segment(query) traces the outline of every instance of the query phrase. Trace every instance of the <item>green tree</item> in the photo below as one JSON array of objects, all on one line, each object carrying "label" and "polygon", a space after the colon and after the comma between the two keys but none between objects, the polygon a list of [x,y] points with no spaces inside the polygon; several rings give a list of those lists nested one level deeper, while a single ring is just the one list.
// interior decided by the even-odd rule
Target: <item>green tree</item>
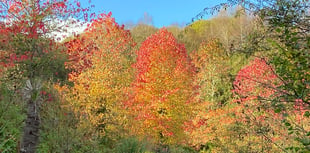
[{"label": "green tree", "polygon": [[137,44],[137,47],[139,47],[142,43],[143,42],[147,39],[146,38],[153,34],[157,32],[158,30],[157,28],[151,25],[143,24],[139,24],[130,29],[130,31],[134,40]]},{"label": "green tree", "polygon": [[201,43],[205,41],[209,41],[213,39],[219,39],[220,43],[222,43],[224,49],[226,54],[230,54],[244,42],[246,37],[253,29],[253,25],[254,21],[249,14],[248,14],[242,8],[238,7],[231,10],[231,14],[230,12],[223,9],[219,14],[207,20],[198,20],[185,27],[183,31],[179,34],[178,38],[181,42],[185,43],[186,49],[190,52],[197,50],[200,46]]}]

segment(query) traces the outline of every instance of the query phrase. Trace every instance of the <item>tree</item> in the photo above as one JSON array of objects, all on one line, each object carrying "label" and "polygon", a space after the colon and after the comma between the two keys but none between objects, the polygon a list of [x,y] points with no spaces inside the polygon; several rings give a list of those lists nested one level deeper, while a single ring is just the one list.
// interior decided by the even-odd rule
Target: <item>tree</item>
[{"label": "tree", "polygon": [[[21,74],[21,79],[26,80],[26,87],[22,90],[23,94],[23,97],[27,104],[27,117],[23,133],[23,138],[21,142],[21,152],[35,152],[38,142],[40,121],[39,112],[39,108],[41,100],[39,93],[42,85],[41,81],[59,77],[55,70],[62,67],[64,71],[63,63],[59,65],[59,61],[50,59],[57,59],[58,55],[57,50],[57,46],[54,40],[47,38],[52,32],[59,31],[61,32],[64,28],[60,27],[56,27],[50,22],[60,19],[59,21],[72,17],[78,17],[81,13],[86,15],[87,9],[82,9],[80,6],[80,2],[71,3],[67,1],[54,1],[50,2],[49,0],[44,1],[26,0],[5,0],[0,2],[1,21],[6,22],[1,25],[1,33],[7,36],[1,36],[1,49],[3,53],[1,56],[2,63],[6,67],[13,67],[11,70]],[[19,86],[14,86],[18,89],[22,88]],[[54,70],[52,73],[48,70]],[[61,76],[66,76],[66,73]]]},{"label": "tree", "polygon": [[152,35],[145,40],[137,52],[137,61],[134,66],[137,70],[136,74],[136,78],[133,84],[132,91],[132,99],[126,103],[127,108],[135,120],[132,123],[133,127],[131,127],[132,132],[140,136],[145,136],[150,137],[158,142],[171,144],[172,143],[179,143],[185,137],[184,128],[184,122],[188,121],[188,120],[191,115],[191,99],[193,70],[189,58],[183,45],[178,43],[171,33],[170,33],[165,29],[160,29],[158,32]]},{"label": "tree", "polygon": [[188,144],[195,147],[196,149],[208,151],[213,152],[230,152],[228,151],[234,152],[241,151],[240,136],[243,131],[236,128],[236,124],[238,120],[234,114],[238,108],[235,104],[230,104],[230,102],[226,102],[226,104],[220,107],[212,102],[210,101],[205,101],[197,104],[194,110],[195,112],[195,116],[192,120],[190,127],[187,132],[189,133],[189,137]]},{"label": "tree", "polygon": [[[293,102],[300,97],[304,103],[308,104],[309,93],[308,82],[309,75],[308,70],[309,61],[310,61],[308,52],[309,48],[309,15],[306,11],[310,8],[308,0],[279,0],[249,1],[231,0],[226,3],[220,4],[211,8],[206,8],[195,17],[197,18],[209,13],[213,13],[224,7],[225,8],[237,5],[240,6],[250,13],[254,14],[261,22],[257,25],[263,27],[264,31],[260,31],[259,35],[255,35],[256,31],[250,35],[250,42],[245,42],[247,47],[243,48],[243,52],[253,51],[256,52],[261,51],[260,55],[274,57],[268,60],[274,68],[274,70],[283,83],[279,88],[282,91],[287,91],[287,94],[283,94],[285,101]],[[279,99],[275,99],[275,101],[279,101]]]},{"label": "tree", "polygon": [[279,86],[280,82],[277,77],[274,73],[271,66],[267,65],[264,59],[260,59],[256,58],[247,66],[241,69],[235,79],[234,84],[234,92],[239,95],[245,100],[248,99],[254,99],[261,98],[265,100],[272,96],[276,96],[275,94],[277,86]]},{"label": "tree", "polygon": [[90,135],[97,136],[98,130],[100,134],[99,136],[107,139],[106,141],[111,145],[120,138],[126,135],[126,119],[122,103],[127,100],[128,96],[126,95],[128,88],[133,80],[133,70],[131,66],[133,64],[135,56],[133,48],[134,49],[135,43],[128,30],[125,30],[123,26],[117,24],[111,13],[107,14],[102,14],[87,28],[85,32],[75,39],[67,42],[69,58],[73,60],[66,66],[73,68],[73,72],[69,76],[71,77],[68,79],[74,83],[72,88],[69,87],[64,97],[73,107],[78,117],[79,115],[81,128],[88,127]]},{"label": "tree", "polygon": [[[310,92],[309,85],[309,80],[310,76],[309,71],[309,65],[310,61],[309,54],[309,48],[310,44],[309,39],[309,15],[310,14],[306,13],[310,6],[308,2],[302,1],[288,1],[284,0],[275,4],[274,9],[268,9],[262,12],[266,19],[269,33],[267,36],[270,40],[271,46],[275,51],[270,53],[273,58],[269,61],[275,68],[276,73],[282,81],[282,86],[278,87],[282,91],[288,91],[280,97],[284,98],[286,102],[295,102],[295,99],[301,99],[308,107],[310,106],[309,97]],[[279,99],[275,100],[279,102]],[[273,11],[278,10],[280,11]]]},{"label": "tree", "polygon": [[231,91],[232,87],[232,83],[229,77],[231,69],[230,65],[230,57],[225,54],[224,48],[218,40],[214,39],[215,40],[210,40],[201,44],[198,50],[191,53],[192,62],[196,68],[197,74],[196,72],[194,83],[198,88],[196,96],[198,103],[195,108],[195,117],[191,123],[192,128],[188,131],[190,134],[190,144],[201,149],[206,149],[210,151],[220,152],[235,151],[232,144],[238,140],[235,138],[236,134],[231,130],[237,120],[234,116],[235,105],[231,103],[232,99],[232,95]]},{"label": "tree", "polygon": [[[286,110],[280,114],[278,110],[274,108],[272,100],[286,93],[281,91],[280,93],[278,87],[282,85],[281,81],[275,73],[274,68],[266,63],[266,59],[262,59],[256,58],[247,66],[246,66],[239,71],[234,82],[234,94],[239,95],[236,102],[241,105],[239,112],[236,114],[240,120],[241,123],[247,127],[248,134],[251,134],[253,138],[262,136],[261,137],[267,140],[274,144],[275,146],[283,151],[290,146],[286,144],[294,144],[296,147],[301,145],[297,143],[292,135],[288,135],[285,127],[282,122],[284,122],[286,126],[290,126],[287,120],[296,120],[295,124],[305,130],[310,127],[304,124],[304,123],[308,122],[308,119],[303,117],[303,115],[306,109],[303,105],[299,103],[295,103],[294,108],[290,108]],[[271,144],[264,144],[268,145],[273,148]],[[250,141],[256,141],[254,139]]]},{"label": "tree", "polygon": [[137,44],[137,47],[139,47],[147,38],[148,37],[153,34],[157,32],[158,30],[157,28],[151,25],[143,24],[139,24],[130,29],[130,31],[134,39]]},{"label": "tree", "polygon": [[146,12],[145,12],[142,18],[139,19],[138,24],[151,25],[153,25],[153,17]]},{"label": "tree", "polygon": [[247,34],[253,31],[253,25],[254,19],[241,8],[237,7],[237,8],[232,10],[232,13],[229,13],[228,10],[222,9],[220,13],[212,18],[207,20],[198,20],[185,27],[183,32],[179,36],[181,41],[184,42],[189,52],[191,52],[199,49],[201,43],[205,41],[210,41],[213,39],[218,39],[222,45],[225,50],[226,54],[232,54],[234,50],[239,47],[245,40]]},{"label": "tree", "polygon": [[308,11],[310,6],[308,1],[299,1],[295,0],[293,1],[284,0],[275,2],[271,7],[266,8],[259,12],[261,17],[266,22],[267,32],[265,35],[270,45],[268,49],[272,50],[267,55],[272,58],[270,60],[270,64],[274,67],[274,71],[281,81],[281,86],[279,86],[277,92],[282,95],[275,98],[272,103],[280,110],[285,110],[285,107],[289,107],[291,111],[299,112],[301,113],[296,114],[296,120],[290,120],[285,122],[288,127],[288,132],[294,134],[296,138],[303,146],[293,145],[289,148],[295,150],[297,149],[305,151],[309,151],[309,138],[307,135],[310,129],[306,126],[300,126],[300,117],[304,119],[309,118],[309,110],[310,106],[309,99],[310,95],[309,80],[310,76],[309,69],[310,58],[309,53],[309,15]]},{"label": "tree", "polygon": [[[232,0],[211,8],[211,10],[218,10],[223,7],[238,5],[240,5],[247,11],[256,16],[259,22],[258,26],[260,30],[256,30],[249,36],[249,40],[240,51],[249,53],[251,55],[258,55],[263,57],[270,57],[267,64],[272,66],[274,73],[280,81],[280,85],[276,87],[275,95],[280,95],[270,97],[274,107],[276,111],[294,110],[296,105],[297,100],[305,110],[305,114],[309,114],[309,65],[310,60],[309,55],[309,15],[308,11],[310,6],[308,0],[275,0],[253,1],[248,1]],[[295,149],[309,150],[308,138],[307,137],[308,130],[302,129],[301,131],[289,125],[290,132],[297,130],[296,134],[300,136],[298,140],[305,146],[301,147],[291,147]],[[210,9],[207,8],[196,17],[202,16],[206,13],[210,13]],[[305,115],[305,117],[309,117],[309,115]]]},{"label": "tree", "polygon": [[221,105],[228,101],[230,95],[230,90],[231,86],[227,85],[229,81],[229,73],[230,69],[229,65],[229,59],[219,41],[215,39],[216,40],[211,40],[205,43],[202,43],[198,50],[191,53],[191,57],[193,63],[197,69],[197,73],[195,77],[195,85],[199,87],[199,98],[202,102],[206,102],[217,103]]},{"label": "tree", "polygon": [[186,48],[189,53],[198,49],[200,44],[204,41],[207,41],[208,38],[210,38],[208,33],[206,31],[206,27],[211,24],[209,23],[211,22],[204,20],[200,21],[198,21],[193,23],[190,25],[185,27],[180,33],[178,37],[179,40],[183,43],[184,43]]},{"label": "tree", "polygon": [[183,29],[179,26],[181,25],[171,25],[165,28],[167,29],[167,30],[172,33],[177,40],[180,40],[178,39],[182,30]]}]

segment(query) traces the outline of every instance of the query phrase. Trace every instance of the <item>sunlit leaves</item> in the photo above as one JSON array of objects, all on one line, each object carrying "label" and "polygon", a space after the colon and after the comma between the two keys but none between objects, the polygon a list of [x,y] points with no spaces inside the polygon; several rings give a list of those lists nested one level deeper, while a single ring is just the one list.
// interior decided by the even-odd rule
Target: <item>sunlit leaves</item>
[{"label": "sunlit leaves", "polygon": [[[81,13],[76,12],[75,8],[82,8],[76,4],[68,1],[53,0],[53,1],[46,0],[42,1],[32,0],[7,0],[0,2],[1,22],[1,27],[0,31],[1,35],[1,61],[0,63],[6,67],[12,67],[18,64],[23,69],[24,77],[42,77],[55,79],[59,77],[66,78],[66,73],[63,66],[66,57],[60,54],[61,45],[56,43],[51,33],[57,33],[66,32],[66,27],[59,26],[69,18],[78,17]],[[84,9],[83,13],[88,13],[88,9]]]},{"label": "sunlit leaves", "polygon": [[136,80],[133,85],[133,98],[128,102],[126,104],[132,115],[135,119],[133,123],[132,131],[141,136],[150,136],[156,140],[163,143],[179,143],[184,136],[184,123],[191,115],[191,109],[190,111],[192,85],[191,85],[193,73],[191,65],[184,46],[178,43],[171,33],[170,33],[165,29],[160,29],[158,32],[152,35],[145,40],[137,52],[137,61],[135,64],[135,68],[137,69]]},{"label": "sunlit leaves", "polygon": [[280,84],[280,82],[277,76],[274,72],[272,67],[266,63],[266,60],[262,59],[256,58],[247,66],[240,70],[234,82],[234,88],[235,88],[234,92],[239,95],[243,98],[250,99],[254,98],[255,99],[259,97],[262,98],[268,98],[271,96],[275,96],[274,94]]},{"label": "sunlit leaves", "polygon": [[92,23],[82,35],[66,43],[68,49],[67,52],[69,55],[70,62],[66,63],[69,68],[74,69],[69,78],[75,85],[67,91],[66,98],[70,104],[74,106],[76,113],[81,115],[80,118],[81,126],[87,126],[88,122],[94,127],[92,128],[99,130],[102,136],[108,137],[114,140],[119,136],[126,133],[119,133],[124,127],[126,117],[122,106],[123,102],[129,98],[125,95],[130,84],[133,80],[133,70],[131,66],[133,64],[134,54],[133,48],[135,44],[128,30],[124,30],[123,26],[118,25],[110,14],[102,14],[95,20]]},{"label": "sunlit leaves", "polygon": [[[266,62],[266,59],[262,59],[256,58],[247,66],[240,70],[234,82],[234,93],[239,97],[235,100],[241,106],[239,111],[236,114],[240,121],[242,123],[254,134],[253,137],[263,136],[277,145],[274,149],[282,149],[288,146],[287,143],[297,143],[291,134],[288,134],[284,125],[289,126],[292,124],[288,122],[294,122],[295,126],[301,127],[302,131],[309,128],[305,123],[309,121],[302,116],[305,111],[305,107],[300,99],[296,99],[293,108],[286,109],[282,106],[283,111],[277,109],[281,108],[274,107],[272,99],[275,99],[283,94],[287,94],[287,92],[280,89],[282,82],[275,73],[273,67]],[[288,99],[283,99],[275,103],[280,104],[288,104],[292,102],[286,100]],[[283,123],[280,121],[286,121]]]},{"label": "sunlit leaves", "polygon": [[221,44],[218,40],[211,40],[202,44],[198,50],[191,53],[192,62],[197,69],[197,73],[195,77],[195,85],[199,87],[199,100],[203,101],[207,101],[215,103],[219,103],[223,104],[227,101],[230,96],[230,91],[229,91],[231,87],[225,82],[229,82],[228,74],[230,69],[229,64],[229,59],[225,52],[225,51]]},{"label": "sunlit leaves", "polygon": [[231,89],[231,84],[229,81],[229,70],[230,72],[229,57],[225,53],[225,51],[221,44],[218,40],[214,39],[201,44],[198,50],[191,53],[192,62],[196,68],[197,74],[196,72],[194,83],[198,89],[198,91],[195,96],[198,103],[194,109],[196,117],[192,120],[191,125],[188,131],[191,139],[190,139],[189,143],[197,147],[207,144],[218,146],[214,151],[220,152],[224,150],[217,150],[219,149],[228,148],[228,145],[222,147],[222,143],[226,143],[232,141],[231,137],[235,134],[229,130],[236,121],[233,113],[237,108],[230,105],[231,95],[230,91]]}]

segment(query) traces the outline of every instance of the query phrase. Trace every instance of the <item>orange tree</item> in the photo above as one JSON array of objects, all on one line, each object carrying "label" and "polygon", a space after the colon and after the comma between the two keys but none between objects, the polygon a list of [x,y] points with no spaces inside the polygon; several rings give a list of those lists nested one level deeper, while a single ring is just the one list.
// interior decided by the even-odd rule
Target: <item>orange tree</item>
[{"label": "orange tree", "polygon": [[184,128],[184,123],[188,120],[191,115],[191,99],[193,70],[185,50],[184,45],[177,43],[177,40],[165,29],[160,29],[158,32],[152,35],[145,40],[137,52],[137,60],[134,66],[136,69],[136,78],[132,87],[132,97],[125,105],[134,119],[130,128],[136,135],[149,137],[158,142],[167,144],[178,143],[185,137]]}]

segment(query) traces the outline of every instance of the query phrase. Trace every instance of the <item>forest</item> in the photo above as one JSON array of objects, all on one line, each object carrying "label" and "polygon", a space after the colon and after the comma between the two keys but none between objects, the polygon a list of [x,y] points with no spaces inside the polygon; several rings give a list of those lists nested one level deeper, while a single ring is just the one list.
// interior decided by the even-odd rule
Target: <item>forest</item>
[{"label": "forest", "polygon": [[[158,28],[147,22],[141,22],[131,26],[122,25],[116,22],[112,12],[98,14],[92,12],[93,5],[85,6],[76,0],[0,0],[0,153],[193,153],[263,153],[267,152],[310,153],[310,4],[308,0],[230,0],[215,6],[207,6],[186,26],[174,25]],[[69,25],[82,26],[86,24],[86,29],[80,33],[74,33],[68,37],[58,35],[68,31]],[[206,14],[213,14],[211,19],[203,19]]]}]

